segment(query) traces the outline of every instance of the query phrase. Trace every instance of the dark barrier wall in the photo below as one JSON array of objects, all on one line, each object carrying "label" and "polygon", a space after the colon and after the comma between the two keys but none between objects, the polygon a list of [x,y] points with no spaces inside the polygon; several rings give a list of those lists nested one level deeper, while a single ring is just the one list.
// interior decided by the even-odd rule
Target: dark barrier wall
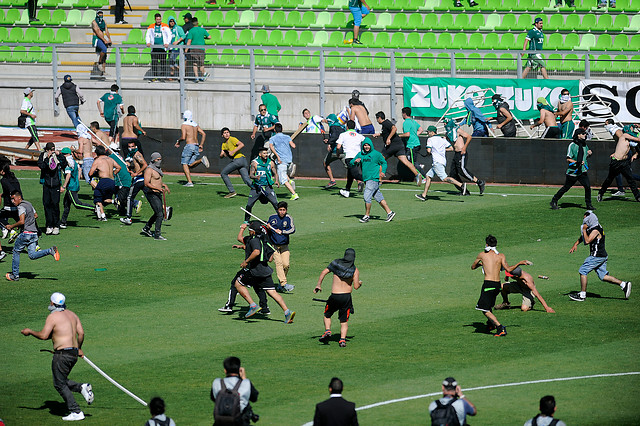
[{"label": "dark barrier wall", "polygon": [[[491,138],[474,138],[469,146],[467,167],[478,177],[489,182],[525,184],[563,184],[567,164],[566,155],[569,140]],[[327,151],[320,135],[301,134],[294,141],[297,147],[293,151],[294,161],[297,165],[297,175],[303,177],[326,177],[322,163]],[[143,136],[140,138],[147,160],[152,152],[159,151],[163,156],[163,170],[176,172],[182,171],[180,157],[184,143],[178,149],[173,145],[180,136],[179,130],[161,129],[146,129],[150,136],[164,142],[159,143]],[[589,160],[589,176],[593,186],[600,185],[607,175],[610,157],[616,145],[613,141],[594,141],[587,143],[593,154]],[[208,131],[204,151],[211,163],[210,173],[219,173],[229,160],[219,158],[222,138],[219,131]],[[248,158],[264,142],[260,135],[254,141],[250,137],[250,132],[233,132],[232,134],[246,145],[242,151]],[[387,177],[410,180],[413,176],[402,164],[398,169],[398,161],[394,158],[389,160]],[[332,165],[334,176],[338,178],[345,178],[345,170],[337,160]],[[417,163],[431,165],[431,155],[417,158]],[[383,144],[381,138],[372,138],[375,148],[380,151]],[[203,172],[208,171],[202,166],[197,166],[192,172]],[[422,138],[422,154],[426,154],[426,139]],[[448,172],[453,152],[447,154],[448,161],[447,168]]]}]

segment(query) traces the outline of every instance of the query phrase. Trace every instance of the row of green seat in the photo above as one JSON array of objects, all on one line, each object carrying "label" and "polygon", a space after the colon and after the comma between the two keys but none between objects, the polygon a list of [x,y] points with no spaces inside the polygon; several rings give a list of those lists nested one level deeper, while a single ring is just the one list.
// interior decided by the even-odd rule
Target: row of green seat
[{"label": "row of green seat", "polygon": [[[37,3],[39,7],[52,8],[101,8],[109,5],[109,0],[46,0]],[[0,0],[0,6],[25,7],[27,0]]]},{"label": "row of green seat", "polygon": [[[422,34],[417,32],[408,33],[398,32],[393,33],[383,32],[376,33],[364,32],[361,36],[362,44],[355,47],[428,49],[433,48],[447,49],[522,50],[526,34],[505,33],[501,35],[495,32],[486,34],[461,32],[455,33],[446,32],[438,34],[431,32]],[[233,29],[212,29],[208,31],[211,37],[206,43],[213,45],[276,46],[293,46],[297,47],[316,46],[328,46],[333,47],[344,46],[345,37],[350,39],[352,34],[339,31],[330,32],[320,31],[314,32],[306,30],[299,33],[294,30],[283,31],[275,30],[268,32],[264,29],[253,31],[249,29],[244,29],[238,32]],[[564,36],[558,32],[550,35],[545,44],[545,50],[622,50],[627,51],[640,50],[640,33],[630,37],[625,34],[619,34],[613,37],[609,34],[602,34],[597,37],[592,34],[583,34],[581,38],[577,33],[571,33]],[[145,44],[144,32],[139,29],[132,29],[123,44]]]},{"label": "row of green seat", "polygon": [[60,28],[55,31],[51,28],[45,28],[41,29],[33,27],[26,28],[24,31],[21,27],[16,27],[9,29],[6,27],[0,27],[0,42],[11,43],[36,43],[40,44],[47,43],[69,43],[71,40],[69,29],[65,28]]},{"label": "row of green seat", "polygon": [[0,46],[0,62],[29,63],[46,63],[50,64],[52,60],[52,47],[40,48],[42,47],[31,47],[27,48],[23,46],[18,46],[11,49],[5,46]]},{"label": "row of green seat", "polygon": [[[526,13],[518,15],[511,13],[505,15],[495,14],[485,15],[481,13],[460,13],[456,14],[446,13],[439,15],[432,13],[427,14],[417,13],[408,14],[400,13],[393,15],[386,13],[370,14],[363,19],[363,26],[376,29],[421,30],[477,30],[490,31],[494,30],[511,31],[515,30],[524,31],[530,29],[535,18],[539,17],[543,19],[543,28],[547,31],[568,31],[637,32],[640,28],[640,14],[630,17],[624,14],[615,15],[603,14],[598,15],[590,13],[583,16],[573,13],[566,15],[558,13],[549,16],[545,14],[533,15]],[[206,27],[244,27],[331,28],[344,28],[353,25],[353,20],[348,12],[321,12],[307,11],[302,13],[296,10],[288,12],[262,10],[256,13],[252,10],[241,11],[231,10],[224,13],[220,10],[209,13],[203,10],[189,12],[197,18],[200,24]],[[154,16],[158,11],[154,10],[149,12],[146,19],[141,23],[142,28],[154,23]],[[171,16],[178,17],[187,12],[170,10],[163,13],[163,23]]]}]

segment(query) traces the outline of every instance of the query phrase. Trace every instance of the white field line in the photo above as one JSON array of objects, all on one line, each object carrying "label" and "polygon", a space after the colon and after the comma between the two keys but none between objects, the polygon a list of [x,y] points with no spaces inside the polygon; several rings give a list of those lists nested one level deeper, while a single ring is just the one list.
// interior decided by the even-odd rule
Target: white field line
[{"label": "white field line", "polygon": [[[507,387],[533,384],[553,382],[578,380],[585,379],[611,377],[633,375],[640,375],[640,372],[626,372],[622,373],[615,373],[568,377],[536,380],[492,385],[482,386],[463,389],[464,393],[471,391]],[[357,411],[364,410],[394,403],[441,395],[441,391],[432,393],[407,397],[384,401],[356,408]],[[302,426],[312,426],[314,422],[308,422]]]}]

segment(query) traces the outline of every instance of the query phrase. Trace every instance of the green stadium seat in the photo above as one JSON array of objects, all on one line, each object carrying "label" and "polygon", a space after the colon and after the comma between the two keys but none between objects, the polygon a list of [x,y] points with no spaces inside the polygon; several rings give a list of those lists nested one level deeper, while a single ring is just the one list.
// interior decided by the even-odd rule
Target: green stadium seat
[{"label": "green stadium seat", "polygon": [[380,29],[384,30],[385,29],[390,25],[392,24],[393,18],[391,14],[384,12],[383,13],[377,14],[377,18],[376,23],[370,25],[370,28],[375,29]]},{"label": "green stadium seat", "polygon": [[362,43],[362,45],[354,45],[354,47],[370,47],[375,45],[375,34],[371,32],[368,31],[363,33],[360,36],[360,40]]},{"label": "green stadium seat", "polygon": [[265,50],[259,49],[254,49],[254,57],[255,65],[258,66],[270,66],[270,62],[267,58],[267,56],[264,51]]},{"label": "green stadium seat", "polygon": [[467,62],[466,57],[464,53],[456,53],[454,54],[456,61],[455,65],[457,70],[470,70],[474,69],[473,65],[471,62]]},{"label": "green stadium seat", "polygon": [[[152,24],[154,21],[154,16],[156,13],[160,13],[160,11],[158,10],[152,10],[150,11],[149,11],[145,20],[141,23],[141,27],[145,28]],[[87,13],[93,12],[93,16],[92,20],[95,19],[95,12],[91,11],[85,11],[85,15],[86,17]]]},{"label": "green stadium seat", "polygon": [[412,0],[410,4],[412,10],[418,10],[433,11],[435,7],[439,5],[440,4],[440,0],[430,0],[422,1],[424,0],[419,1],[415,0],[418,5],[414,4],[414,0]]},{"label": "green stadium seat", "polygon": [[401,32],[394,32],[391,37],[389,46],[395,48],[404,48],[406,43],[405,33]]},{"label": "green stadium seat", "polygon": [[286,20],[286,16],[284,11],[280,10],[277,10],[273,12],[273,14],[271,20],[264,25],[267,27],[277,27],[282,26],[285,24]]},{"label": "green stadium seat", "polygon": [[280,56],[279,61],[280,62],[274,65],[277,66],[281,66],[285,65],[288,67],[290,67],[294,65],[296,60],[296,56],[293,50],[284,50]]},{"label": "green stadium seat", "polygon": [[128,65],[132,65],[138,63],[140,59],[140,55],[138,49],[136,48],[127,48],[125,52],[121,54],[121,64]]},{"label": "green stadium seat", "polygon": [[[30,25],[44,25],[48,24],[51,19],[51,14],[49,10],[50,9],[39,9],[36,15],[36,21],[30,23]],[[12,56],[13,57],[15,56],[15,52]],[[18,62],[20,61],[16,61],[14,62]],[[26,52],[25,55],[26,57]]]},{"label": "green stadium seat", "polygon": [[634,51],[640,51],[640,34],[634,34],[636,35],[632,35],[629,41],[629,46],[625,49],[623,50]]},{"label": "green stadium seat", "polygon": [[441,70],[450,70],[451,68],[451,59],[448,53],[439,53],[435,59],[434,69]]},{"label": "green stadium seat", "polygon": [[9,36],[9,33],[7,27],[1,26],[0,27],[0,43],[2,43],[6,42]]},{"label": "green stadium seat", "polygon": [[11,51],[10,47],[6,46],[0,45],[0,62],[9,62],[11,59]]},{"label": "green stadium seat", "polygon": [[462,32],[455,33],[451,47],[455,49],[471,48],[468,44],[468,40],[467,33],[463,32]]},{"label": "green stadium seat", "polygon": [[56,43],[60,42],[56,39],[54,32],[52,28],[43,28],[40,33],[40,42],[43,43],[43,42],[48,43]]},{"label": "green stadium seat", "polygon": [[557,13],[552,15],[551,16],[548,23],[546,27],[544,27],[544,31],[556,31],[564,29],[564,15],[560,14],[561,13]]},{"label": "green stadium seat", "polygon": [[462,30],[465,29],[469,30],[473,29],[470,25],[470,21],[468,15],[464,13],[459,13],[455,18],[454,25],[450,29],[458,30]]},{"label": "green stadium seat", "polygon": [[389,33],[385,32],[381,32],[377,34],[375,42],[374,47],[379,48],[384,48],[389,46],[390,44],[390,38]]},{"label": "green stadium seat", "polygon": [[42,48],[37,46],[33,46],[28,49],[28,50],[25,61],[29,63],[35,63],[42,62]]},{"label": "green stadium seat", "polygon": [[[209,12],[205,10],[197,10],[193,15],[193,17],[198,19],[199,26],[205,27],[216,26],[217,26],[219,21],[215,20],[212,24],[209,19]],[[168,23],[169,16],[168,18],[167,16],[165,20],[163,17],[163,22]],[[180,19],[178,18],[176,17],[176,19]]]},{"label": "green stadium seat", "polygon": [[575,50],[590,50],[595,47],[596,43],[596,39],[594,34],[590,33],[586,33],[588,34],[583,34],[579,45],[575,47]]},{"label": "green stadium seat", "polygon": [[414,30],[418,30],[423,29],[423,18],[422,14],[418,13],[413,13],[409,15],[409,16],[407,24],[407,29]]},{"label": "green stadium seat", "polygon": [[509,31],[513,30],[517,28],[517,19],[516,15],[512,13],[507,13],[509,14],[504,15],[500,24],[500,25],[496,26],[495,29],[501,31]]},{"label": "green stadium seat", "polygon": [[223,65],[228,65],[232,61],[235,56],[235,52],[230,48],[226,48],[222,50],[218,56],[217,62],[214,64]]},{"label": "green stadium seat", "polygon": [[327,45],[329,38],[329,34],[325,31],[317,31],[315,34],[314,40],[312,44],[312,46],[323,46]]},{"label": "green stadium seat", "polygon": [[64,25],[71,26],[76,26],[81,25],[82,19],[82,15],[81,11],[76,9],[71,9],[73,10],[69,10],[65,21],[64,20]]},{"label": "green stadium seat", "polygon": [[[624,31],[629,32],[640,32],[640,14],[636,14],[636,15],[632,17],[628,26],[624,28]],[[7,14],[8,15],[10,11],[8,11]]]},{"label": "green stadium seat", "polygon": [[438,25],[438,15],[434,13],[428,13],[424,18],[422,29],[428,30],[433,29],[435,29]]},{"label": "green stadium seat", "polygon": [[500,47],[500,38],[499,34],[495,32],[491,32],[486,35],[484,39],[483,48],[486,49],[499,49]]},{"label": "green stadium seat", "polygon": [[241,66],[248,66],[250,63],[250,59],[249,50],[247,49],[237,49],[235,57],[233,61],[234,65]]},{"label": "green stadium seat", "polygon": [[564,50],[571,50],[575,48],[580,45],[580,42],[579,35],[575,33],[571,33],[566,35],[564,42],[561,49]]},{"label": "green stadium seat", "polygon": [[434,27],[435,29],[446,30],[447,30],[454,27],[454,18],[452,14],[450,13],[445,13],[440,16],[440,18],[436,27]]},{"label": "green stadium seat", "polygon": [[[373,67],[373,61],[372,56],[370,52],[363,52],[357,57],[355,65],[357,68],[368,69],[372,69]],[[351,65],[353,66],[353,62]]]},{"label": "green stadium seat", "polygon": [[235,30],[233,29],[225,29],[222,36],[221,44],[227,45],[232,44],[236,44],[238,37],[237,39],[237,34]]},{"label": "green stadium seat", "polygon": [[17,8],[7,9],[5,18],[3,23],[7,24],[8,25],[13,25],[21,19],[20,12],[20,10],[16,9]]},{"label": "green stadium seat", "polygon": [[[484,41],[484,37],[482,33],[476,33],[478,32],[474,33],[473,33],[469,36],[468,45],[465,45],[464,48],[471,49],[492,49],[495,47],[485,46]],[[455,37],[454,40],[455,42]]]},{"label": "green stadium seat", "polygon": [[240,19],[240,14],[235,10],[227,10],[225,14],[223,24],[225,26],[236,26]]},{"label": "green stadium seat", "polygon": [[618,55],[613,58],[611,65],[611,68],[612,72],[618,72],[618,73],[622,72],[627,69],[627,68],[629,64],[628,60],[629,58],[625,55]]},{"label": "green stadium seat", "polygon": [[303,67],[308,66],[310,57],[309,51],[298,51],[296,54],[294,64],[295,67]]},{"label": "green stadium seat", "polygon": [[470,18],[468,27],[463,27],[460,29],[467,30],[471,30],[476,31],[485,26],[485,17],[486,16],[481,13],[476,13],[472,15],[469,15]]},{"label": "green stadium seat", "polygon": [[566,18],[564,28],[565,31],[570,31],[579,30],[582,28],[580,24],[581,20],[580,16],[576,13],[570,13]]},{"label": "green stadium seat", "polygon": [[269,35],[268,42],[264,45],[273,46],[279,46],[284,44],[284,33],[280,30],[272,30]]},{"label": "green stadium seat", "polygon": [[498,62],[498,69],[504,70],[515,71],[517,68],[517,61],[515,55],[509,53],[505,53],[500,55]]},{"label": "green stadium seat", "polygon": [[[348,52],[344,52],[341,59],[338,63],[338,68],[347,68],[345,69],[357,68],[358,59],[356,53],[352,51],[346,51]],[[369,56],[370,56],[370,52],[366,52]]]},{"label": "green stadium seat", "polygon": [[7,42],[10,43],[19,43],[23,41],[24,35],[23,29],[19,27],[15,27],[11,29],[10,28],[8,39],[7,37]]},{"label": "green stadium seat", "polygon": [[419,66],[418,64],[419,69],[427,70],[431,70],[435,68],[435,58],[433,54],[433,53],[428,52],[422,54],[419,59]]},{"label": "green stadium seat", "polygon": [[595,50],[612,50],[612,36],[608,34],[600,34],[596,42],[595,46]]},{"label": "green stadium seat", "polygon": [[441,33],[438,37],[437,45],[439,49],[450,49],[453,43],[453,41],[451,33],[446,32],[442,33]]},{"label": "green stadium seat", "polygon": [[208,30],[209,36],[210,34],[210,39],[206,39],[205,42],[206,45],[216,45],[221,44],[222,37],[222,33],[219,29],[215,28]]},{"label": "green stadium seat", "polygon": [[552,71],[559,70],[560,65],[563,61],[563,59],[562,55],[557,53],[553,53],[548,55],[545,62],[546,62],[546,67],[547,69]]},{"label": "green stadium seat", "polygon": [[518,10],[526,11],[530,11],[534,8],[534,4],[533,0],[518,0],[517,9]]},{"label": "green stadium seat", "polygon": [[205,59],[204,61],[205,65],[210,66],[216,64],[219,59],[219,55],[216,49],[206,49],[205,52]]},{"label": "green stadium seat", "polygon": [[[624,14],[618,14],[615,18],[607,31],[617,32],[622,32],[625,28],[629,26],[630,21],[628,16]],[[600,19],[606,15],[602,15],[598,22],[599,27],[600,25]],[[610,14],[605,16],[611,16]]]},{"label": "green stadium seat", "polygon": [[409,52],[403,57],[401,57],[396,54],[396,68],[401,69],[419,69],[419,58],[416,52]]},{"label": "green stadium seat", "polygon": [[300,6],[299,8],[302,9],[312,9],[315,4],[317,4],[318,0],[304,0]]},{"label": "green stadium seat", "polygon": [[12,22],[6,22],[5,19],[5,11],[4,9],[0,9],[0,25],[13,24]]},{"label": "green stadium seat", "polygon": [[25,31],[23,41],[25,43],[38,43],[39,41],[39,37],[40,37],[38,28],[34,27],[27,27]]},{"label": "green stadium seat", "polygon": [[[608,14],[603,14],[598,17],[597,22],[597,26],[590,30],[605,31],[615,31],[613,27],[614,27],[613,19],[612,15]],[[621,29],[616,30],[621,32]],[[620,15],[623,16],[625,15]]]},{"label": "green stadium seat", "polygon": [[330,6],[329,5],[333,3],[333,0],[318,0],[318,1],[313,7],[313,9],[326,9]]},{"label": "green stadium seat", "polygon": [[312,31],[308,30],[303,30],[299,35],[299,42],[298,46],[309,46],[313,44],[314,39],[314,35]]},{"label": "green stadium seat", "polygon": [[137,65],[150,65],[151,61],[151,48],[143,48],[140,52],[138,59],[135,63]]},{"label": "green stadium seat", "polygon": [[340,56],[339,52],[332,51],[325,55],[325,68],[336,68],[337,64],[340,60]]},{"label": "green stadium seat", "polygon": [[565,56],[564,61],[563,67],[566,67],[566,70],[576,72],[584,72],[584,62],[578,58],[578,55],[574,54],[569,54]]},{"label": "green stadium seat", "polygon": [[255,23],[256,18],[255,16],[255,12],[252,10],[244,10],[240,15],[239,21],[236,25],[240,27],[244,27],[251,26]]},{"label": "green stadium seat", "polygon": [[563,48],[564,43],[563,36],[561,33],[553,33],[548,38],[543,46],[544,50],[562,50]]},{"label": "green stadium seat", "polygon": [[422,39],[422,48],[428,49],[432,49],[437,47],[437,37],[436,33],[432,32],[428,32],[423,34]]},{"label": "green stadium seat", "polygon": [[331,23],[331,16],[329,12],[323,11],[318,13],[317,17],[315,22],[312,23],[308,26],[311,28],[324,28]]},{"label": "green stadium seat", "polygon": [[482,62],[479,67],[479,69],[486,70],[499,70],[504,69],[499,66],[497,54],[493,53],[488,53],[482,58]]},{"label": "green stadium seat", "polygon": [[22,46],[17,46],[13,48],[13,50],[10,62],[16,62],[14,63],[22,62],[26,62],[27,54],[26,47]]},{"label": "green stadium seat", "polygon": [[407,37],[404,48],[407,48],[422,49],[422,34],[418,32],[412,32],[407,35]]},{"label": "green stadium seat", "polygon": [[258,12],[258,14],[255,23],[256,26],[268,26],[271,20],[271,12],[267,10],[262,10]]},{"label": "green stadium seat", "polygon": [[46,24],[51,25],[56,25],[54,26],[60,25],[64,22],[66,21],[67,17],[66,11],[61,9],[57,9],[52,12],[50,21]]},{"label": "green stadium seat", "polygon": [[245,28],[241,30],[238,36],[238,40],[237,44],[246,46],[254,44],[253,43],[253,33],[250,29],[246,28]]},{"label": "green stadium seat", "polygon": [[253,39],[253,44],[256,45],[268,45],[267,42],[268,44],[269,33],[264,29],[260,29],[255,32]]},{"label": "green stadium seat", "polygon": [[326,44],[327,46],[336,47],[344,47],[344,43],[345,37],[342,32],[338,31],[333,31],[330,35],[327,43]]},{"label": "green stadium seat", "polygon": [[521,33],[517,34],[515,39],[515,43],[512,49],[521,50],[522,50],[525,44],[526,37],[526,33]]},{"label": "green stadium seat", "polygon": [[472,70],[476,70],[483,69],[482,66],[483,62],[484,62],[480,54],[475,52],[470,54],[469,54],[467,58],[464,62],[466,68]]},{"label": "green stadium seat", "polygon": [[334,0],[334,1],[330,3],[327,7],[327,9],[337,9],[346,10],[348,6],[348,0]]},{"label": "green stadium seat", "polygon": [[295,10],[293,10],[288,13],[285,24],[288,27],[302,27],[302,17],[299,11]]},{"label": "green stadium seat", "polygon": [[56,8],[61,1],[62,0],[45,0],[44,2],[40,3],[41,8],[42,7],[49,8]]},{"label": "green stadium seat", "polygon": [[283,44],[287,46],[298,46],[299,38],[298,40],[298,35],[297,31],[293,30],[287,30],[284,36]]},{"label": "green stadium seat", "polygon": [[373,57],[372,64],[372,68],[375,69],[390,69],[390,60],[387,54],[383,52],[377,52]]},{"label": "green stadium seat", "polygon": [[272,49],[274,50],[268,50],[265,54],[261,55],[264,57],[261,60],[262,64],[260,65],[271,67],[278,66],[281,60],[280,56],[280,52],[278,50]]},{"label": "green stadium seat", "polygon": [[629,37],[625,34],[619,34],[615,36],[615,37],[612,44],[612,50],[627,50],[629,46]]},{"label": "green stadium seat", "polygon": [[347,25],[347,17],[345,13],[343,12],[334,12],[331,22],[327,25],[326,24],[325,28],[335,28],[333,29],[341,28],[345,28]]},{"label": "green stadium seat", "polygon": [[612,64],[610,55],[603,54],[605,55],[599,55],[596,59],[593,55],[589,55],[590,65],[590,70],[593,72],[612,72]]},{"label": "green stadium seat", "polygon": [[[516,41],[515,37],[513,33],[506,33],[501,36],[500,40],[499,49],[503,50],[507,50],[516,49],[515,45]],[[520,46],[521,50],[522,46]]]},{"label": "green stadium seat", "polygon": [[[513,28],[514,30],[523,31],[527,31],[533,27],[533,22],[534,18],[529,14],[527,13],[523,13],[518,17],[517,24],[515,28]],[[540,17],[544,20],[544,24],[546,24],[546,17],[542,16]]]},{"label": "green stadium seat", "polygon": [[588,29],[597,29],[597,18],[595,14],[590,13],[589,14],[585,14],[582,18],[581,27],[583,30]]},{"label": "green stadium seat", "polygon": [[408,18],[406,14],[404,13],[396,13],[393,18],[393,19],[392,23],[387,26],[387,28],[392,29],[408,29]]},{"label": "green stadium seat", "polygon": [[485,24],[479,28],[479,30],[486,31],[492,31],[498,27],[500,26],[501,22],[501,15],[500,15],[496,13],[492,13],[488,15],[487,14]]},{"label": "green stadium seat", "polygon": [[302,16],[301,19],[300,27],[304,28],[308,28],[312,26],[316,21],[316,16],[315,12],[311,11],[305,11]]}]

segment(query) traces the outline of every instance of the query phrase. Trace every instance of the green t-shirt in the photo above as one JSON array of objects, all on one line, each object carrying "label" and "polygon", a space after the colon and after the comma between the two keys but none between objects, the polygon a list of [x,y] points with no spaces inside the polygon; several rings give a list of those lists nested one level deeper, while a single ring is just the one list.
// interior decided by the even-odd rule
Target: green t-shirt
[{"label": "green t-shirt", "polygon": [[114,179],[116,186],[128,188],[132,186],[132,179],[131,175],[128,170],[126,164],[122,161],[120,159],[116,154],[112,154],[108,156],[113,159],[117,163],[121,166],[120,172],[114,176]]},{"label": "green t-shirt", "polygon": [[155,25],[154,30],[154,39],[153,44],[156,45],[162,45],[164,44],[163,37],[162,29],[162,25]]},{"label": "green t-shirt", "polygon": [[261,157],[257,157],[257,158],[253,160],[257,163],[256,172],[256,176],[259,178],[253,181],[260,186],[268,186],[272,185],[274,181],[272,176],[271,161],[270,159],[263,161]]},{"label": "green t-shirt", "polygon": [[407,141],[407,148],[411,149],[415,147],[420,147],[420,141],[417,132],[421,125],[411,118],[407,118],[403,123],[403,133],[409,133],[409,137]]},{"label": "green t-shirt", "polygon": [[199,27],[194,27],[189,30],[187,34],[186,40],[191,40],[191,45],[205,45],[205,37],[209,37],[209,33],[203,28],[198,26]]},{"label": "green t-shirt", "polygon": [[360,8],[362,5],[362,1],[360,0],[349,0],[348,7],[355,7]]},{"label": "green t-shirt", "polygon": [[281,111],[281,106],[276,96],[270,93],[264,93],[261,97],[262,103],[266,106],[268,114],[270,114],[274,116],[278,116],[280,109]]},{"label": "green t-shirt", "polygon": [[79,191],[79,169],[77,163],[71,157],[67,157],[67,166],[65,169],[65,174],[69,174],[70,178],[67,189],[73,192]]},{"label": "green t-shirt", "polygon": [[[576,143],[572,142],[569,146],[567,152],[567,158],[577,161],[574,163],[569,163],[566,174],[572,176],[576,176],[579,174],[586,173],[588,169],[588,152],[589,148],[585,145],[583,148],[583,152],[582,159],[578,158],[579,151],[579,147]],[[583,162],[582,166],[578,166],[579,162]]]},{"label": "green t-shirt", "polygon": [[99,99],[104,103],[104,116],[105,120],[112,121],[117,119],[117,106],[123,103],[122,97],[118,93],[114,92],[106,93]]},{"label": "green t-shirt", "polygon": [[533,28],[529,30],[526,37],[529,41],[529,50],[543,50],[544,36],[543,32],[537,28]]},{"label": "green t-shirt", "polygon": [[[95,21],[100,30],[104,33],[106,29],[106,24],[104,20],[98,21],[96,18]],[[94,33],[92,40],[92,44],[95,48],[98,38]]]}]

